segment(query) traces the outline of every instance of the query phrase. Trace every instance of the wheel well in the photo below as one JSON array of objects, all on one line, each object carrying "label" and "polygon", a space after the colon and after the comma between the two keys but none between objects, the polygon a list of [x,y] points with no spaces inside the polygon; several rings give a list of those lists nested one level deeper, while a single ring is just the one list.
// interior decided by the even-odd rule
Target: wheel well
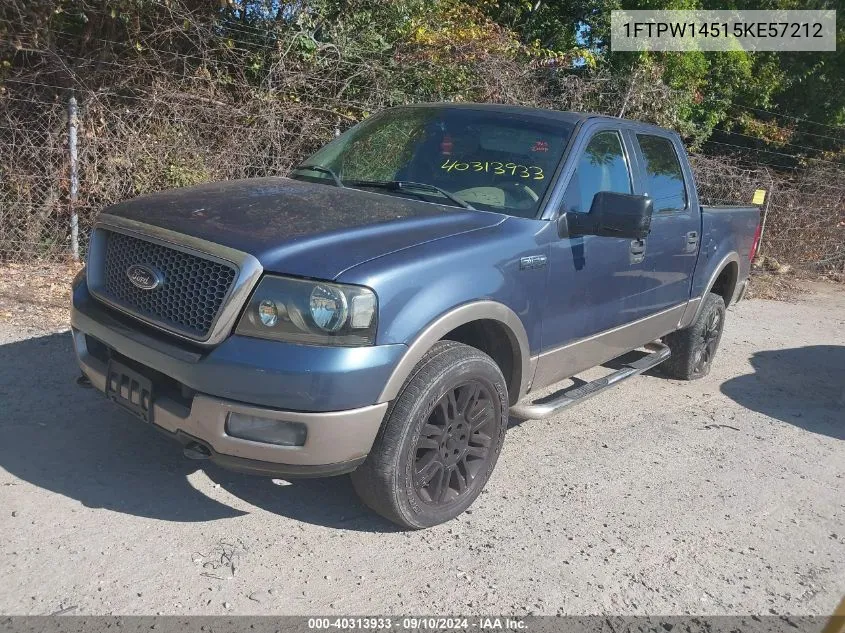
[{"label": "wheel well", "polygon": [[728,263],[725,267],[719,274],[710,290],[711,291],[723,297],[726,307],[730,304],[733,297],[738,276],[738,267],[737,263],[732,261]]},{"label": "wheel well", "polygon": [[518,342],[510,329],[501,322],[489,319],[483,319],[470,322],[456,328],[444,335],[441,340],[448,340],[462,343],[478,349],[491,357],[501,370],[508,387],[510,404],[514,404],[519,396],[522,376],[521,357]]}]

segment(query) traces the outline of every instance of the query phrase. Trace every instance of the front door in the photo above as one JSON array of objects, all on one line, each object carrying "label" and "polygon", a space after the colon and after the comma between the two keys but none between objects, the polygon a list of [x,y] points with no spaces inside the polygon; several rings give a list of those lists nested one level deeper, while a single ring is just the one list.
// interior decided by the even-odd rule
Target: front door
[{"label": "front door", "polygon": [[[606,353],[589,345],[570,347],[572,343],[634,321],[644,316],[648,309],[643,296],[644,286],[642,276],[647,251],[646,244],[628,239],[591,236],[553,240],[550,249],[549,279],[542,325],[542,351],[538,364],[534,383],[537,388],[557,381],[594,364],[593,353],[599,358]],[[619,129],[608,125],[595,127],[576,152],[575,167],[564,192],[561,213],[589,213],[594,194],[602,191],[634,193],[634,186],[630,167],[631,155]]]}]

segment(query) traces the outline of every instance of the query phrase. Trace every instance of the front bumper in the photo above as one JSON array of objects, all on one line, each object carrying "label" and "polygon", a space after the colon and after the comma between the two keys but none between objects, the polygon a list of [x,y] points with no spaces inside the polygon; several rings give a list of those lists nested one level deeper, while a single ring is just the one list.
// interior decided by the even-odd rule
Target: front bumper
[{"label": "front bumper", "polygon": [[[96,389],[105,392],[109,357],[131,364],[152,379],[155,395],[152,414],[153,425],[186,445],[198,442],[212,460],[230,469],[268,475],[307,476],[327,476],[351,471],[365,459],[375,439],[389,403],[377,401],[381,388],[406,347],[401,345],[348,349],[309,348],[233,336],[210,352],[203,353],[175,344],[96,303],[81,282],[74,290],[72,314],[73,340],[80,368]],[[304,424],[308,432],[303,446],[281,446],[233,437],[226,433],[226,419],[230,412]]]},{"label": "front bumper", "polygon": [[[165,395],[156,397],[153,407],[152,423],[186,445],[196,442],[206,448],[212,460],[231,469],[254,473],[300,476],[327,476],[351,471],[363,461],[370,449],[380,426],[388,405],[384,403],[343,411],[306,413],[265,408],[196,393],[189,400]],[[304,446],[280,446],[247,440],[227,435],[225,424],[230,412],[304,424],[308,430]],[[87,336],[81,331],[73,329],[73,340],[81,370],[95,388],[105,393],[108,364],[89,352]]]}]

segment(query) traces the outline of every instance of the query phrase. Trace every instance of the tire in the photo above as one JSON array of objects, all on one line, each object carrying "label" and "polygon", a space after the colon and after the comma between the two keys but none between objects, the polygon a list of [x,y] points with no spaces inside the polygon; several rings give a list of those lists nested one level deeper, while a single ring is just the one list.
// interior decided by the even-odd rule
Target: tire
[{"label": "tire", "polygon": [[662,373],[671,378],[683,380],[695,380],[708,376],[723,333],[726,313],[725,303],[722,297],[714,293],[708,293],[698,317],[694,323],[686,328],[667,335],[662,341],[671,349],[671,357],[660,365]]},{"label": "tire", "polygon": [[506,383],[500,369],[491,358],[473,347],[450,341],[441,341],[436,344],[417,365],[398,396],[389,406],[383,425],[365,462],[351,474],[352,483],[361,500],[375,512],[405,528],[420,529],[449,521],[464,512],[479,495],[493,470],[502,447],[508,419],[508,395]]}]

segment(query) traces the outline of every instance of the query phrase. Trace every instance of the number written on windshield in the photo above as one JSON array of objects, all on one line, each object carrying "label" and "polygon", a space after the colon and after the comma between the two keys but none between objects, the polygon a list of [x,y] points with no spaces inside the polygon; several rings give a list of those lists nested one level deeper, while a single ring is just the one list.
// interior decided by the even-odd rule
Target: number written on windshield
[{"label": "number written on windshield", "polygon": [[496,175],[506,175],[508,174],[528,179],[540,180],[544,180],[544,173],[542,168],[538,166],[528,166],[510,162],[504,163],[497,161],[474,161],[464,162],[448,159],[441,165],[441,169],[448,171],[471,171],[492,173]]}]

